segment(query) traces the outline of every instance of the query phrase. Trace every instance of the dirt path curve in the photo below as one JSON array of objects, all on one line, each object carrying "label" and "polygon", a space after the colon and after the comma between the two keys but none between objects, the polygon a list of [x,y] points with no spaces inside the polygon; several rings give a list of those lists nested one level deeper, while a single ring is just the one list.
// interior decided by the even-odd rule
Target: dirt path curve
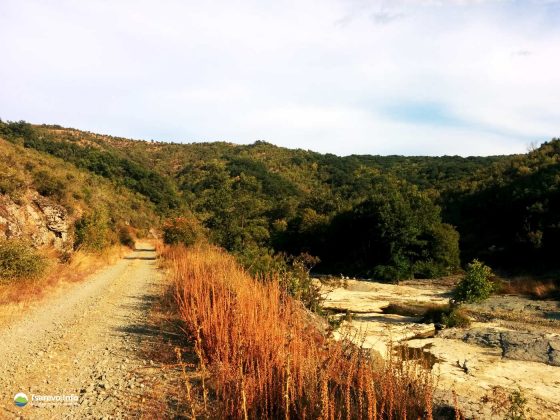
[{"label": "dirt path curve", "polygon": [[[148,244],[137,244],[137,250],[115,264],[94,275],[69,290],[63,295],[46,302],[19,322],[0,332],[0,418],[48,419],[53,418],[128,418],[130,402],[140,399],[148,385],[141,372],[144,367],[150,367],[151,361],[142,359],[140,350],[147,335],[145,322],[151,303],[161,291],[162,277],[156,265],[154,248]],[[64,403],[44,403],[32,401],[32,395],[68,396],[78,401],[69,406]],[[19,407],[14,403],[14,395],[19,392],[25,393],[29,400],[27,406]]]}]

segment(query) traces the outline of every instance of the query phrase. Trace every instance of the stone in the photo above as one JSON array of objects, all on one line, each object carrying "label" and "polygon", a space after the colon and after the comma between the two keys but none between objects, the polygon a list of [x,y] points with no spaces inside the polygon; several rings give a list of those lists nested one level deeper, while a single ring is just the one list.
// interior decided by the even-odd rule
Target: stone
[{"label": "stone", "polygon": [[510,359],[524,361],[534,361],[544,363],[549,363],[549,342],[544,335],[531,333],[513,332],[501,332],[502,350],[502,357]]},{"label": "stone", "polygon": [[556,339],[551,339],[549,342],[549,364],[555,366],[560,366],[560,338]]},{"label": "stone", "polygon": [[28,192],[16,203],[8,195],[0,195],[0,238],[23,238],[30,239],[35,247],[53,246],[60,251],[67,251],[72,249],[72,238],[68,235],[72,221],[66,209],[62,206],[45,197],[40,196],[37,192]]},{"label": "stone", "polygon": [[468,343],[475,344],[487,347],[501,347],[501,332],[497,331],[485,329],[471,329],[463,336],[462,340]]}]

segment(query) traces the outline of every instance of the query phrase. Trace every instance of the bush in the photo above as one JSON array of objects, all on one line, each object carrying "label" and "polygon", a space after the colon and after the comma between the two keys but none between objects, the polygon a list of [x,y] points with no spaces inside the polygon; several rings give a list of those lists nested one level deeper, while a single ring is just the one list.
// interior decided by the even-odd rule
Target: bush
[{"label": "bush", "polygon": [[205,239],[206,235],[204,229],[196,218],[192,216],[180,217],[169,219],[164,223],[163,230],[163,239],[166,244],[183,244],[186,246],[191,246]]},{"label": "bush", "polygon": [[431,279],[445,276],[445,275],[449,274],[449,270],[445,267],[440,264],[438,264],[431,260],[427,261],[417,261],[413,266],[413,272],[415,278],[426,279]]},{"label": "bush", "polygon": [[319,262],[318,258],[305,253],[295,256],[289,256],[283,253],[274,253],[270,250],[254,247],[245,249],[243,252],[236,255],[239,263],[254,277],[266,281],[272,279],[277,279],[282,289],[286,291],[289,295],[301,301],[309,309],[315,312],[321,312],[321,296],[319,291],[319,287],[314,284],[310,275],[310,269]]},{"label": "bush", "polygon": [[0,281],[4,280],[8,280],[40,277],[43,273],[46,267],[46,260],[27,242],[15,239],[6,240],[0,241]]},{"label": "bush", "polygon": [[112,242],[112,237],[110,226],[110,221],[105,211],[95,211],[90,214],[84,216],[75,223],[75,237],[76,235],[75,248],[79,247],[88,251],[100,251],[109,246]]},{"label": "bush", "polygon": [[470,326],[470,320],[460,308],[454,307],[447,313],[442,313],[442,322],[446,327],[451,328],[455,327],[462,328]]},{"label": "bush", "polygon": [[47,197],[54,197],[58,199],[63,198],[65,194],[66,186],[64,182],[59,179],[52,176],[46,171],[39,171],[33,175],[34,180],[34,184],[37,190],[42,196]]},{"label": "bush", "polygon": [[119,229],[118,234],[119,242],[123,245],[131,248],[134,249],[135,245],[135,241],[133,237],[129,228],[125,226],[121,226]]},{"label": "bush", "polygon": [[466,327],[470,325],[470,320],[459,307],[448,304],[442,305],[433,305],[426,310],[422,319],[422,322],[427,323],[442,324],[449,328],[458,327]]},{"label": "bush", "polygon": [[25,182],[22,178],[16,174],[10,174],[2,173],[0,176],[0,194],[5,194],[9,195],[13,199],[18,199],[24,191],[26,187]]},{"label": "bush", "polygon": [[472,303],[482,301],[488,298],[495,289],[494,283],[490,279],[492,272],[490,268],[476,259],[468,265],[467,272],[459,284],[458,284],[453,293],[455,301],[460,302]]}]

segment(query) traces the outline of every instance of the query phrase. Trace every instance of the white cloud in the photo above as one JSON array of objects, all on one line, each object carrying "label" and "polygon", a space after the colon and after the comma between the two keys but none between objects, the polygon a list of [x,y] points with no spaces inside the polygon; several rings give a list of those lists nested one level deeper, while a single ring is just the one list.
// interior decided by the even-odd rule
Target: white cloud
[{"label": "white cloud", "polygon": [[[25,119],[35,122],[50,122],[131,137],[182,140],[226,140],[247,143],[261,138],[282,145],[339,153],[462,154],[520,153],[531,140],[542,141],[560,134],[560,36],[558,7],[550,2],[480,1],[367,1],[309,0],[272,2],[246,1],[217,2],[124,0],[91,2],[22,0],[3,0],[0,6],[0,47],[3,59],[0,74],[0,118]],[[457,123],[439,124],[437,120],[421,123],[388,117],[383,111],[388,105],[421,103],[439,104]]]}]

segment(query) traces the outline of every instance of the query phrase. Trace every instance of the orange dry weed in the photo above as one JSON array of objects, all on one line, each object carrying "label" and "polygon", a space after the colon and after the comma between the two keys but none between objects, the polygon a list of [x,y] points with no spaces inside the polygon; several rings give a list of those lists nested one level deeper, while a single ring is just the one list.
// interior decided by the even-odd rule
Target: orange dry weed
[{"label": "orange dry weed", "polygon": [[[202,373],[209,380],[198,384],[200,399],[205,401],[208,386],[213,405],[219,407],[212,412],[224,418],[381,419],[432,418],[432,377],[417,364],[394,359],[386,362],[370,357],[369,353],[346,340],[334,341],[321,333],[306,310],[282,291],[274,279],[264,282],[256,281],[240,268],[232,257],[220,249],[211,247],[185,248],[168,248],[164,253],[175,287],[179,310],[187,337],[193,341]],[[185,415],[206,416],[210,415],[200,403]]]}]

